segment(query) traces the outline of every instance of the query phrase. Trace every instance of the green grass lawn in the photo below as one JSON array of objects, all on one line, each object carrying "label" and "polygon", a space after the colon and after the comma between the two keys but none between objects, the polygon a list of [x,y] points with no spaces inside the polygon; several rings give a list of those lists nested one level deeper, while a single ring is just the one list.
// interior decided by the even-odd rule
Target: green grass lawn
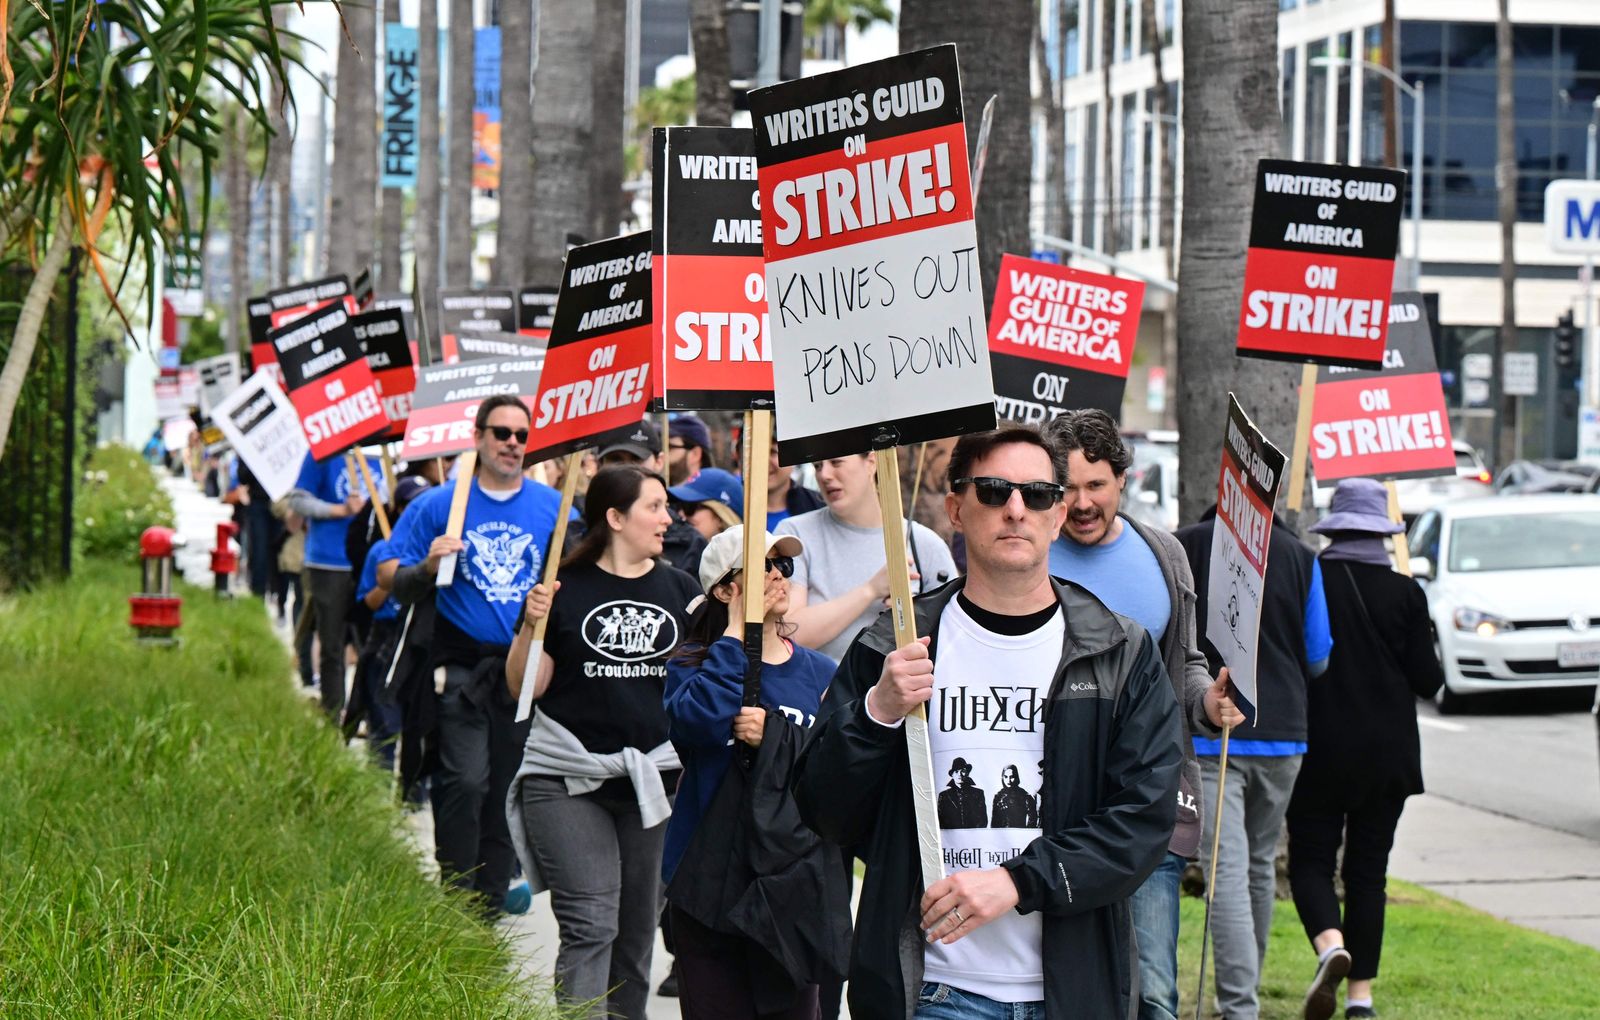
[{"label": "green grass lawn", "polygon": [[[1374,984],[1375,1005],[1384,1020],[1579,1020],[1600,1017],[1600,952],[1573,942],[1514,926],[1412,885],[1391,879],[1381,973]],[[1316,961],[1291,902],[1278,902],[1261,991],[1262,1020],[1299,1018],[1304,993]],[[1182,905],[1180,968],[1181,1018],[1194,1018],[1200,941],[1205,908],[1199,899],[1184,898]],[[1208,963],[1206,994],[1208,1010],[1213,996],[1211,967]]]},{"label": "green grass lawn", "polygon": [[130,637],[125,596],[137,586],[137,568],[91,561],[67,584],[0,601],[0,1017],[217,1017],[268,1018],[541,1017],[555,1011],[510,976],[505,945],[422,876],[383,777],[348,752],[287,681],[289,662],[257,601],[218,602],[208,593],[186,588],[181,648],[142,648]]}]

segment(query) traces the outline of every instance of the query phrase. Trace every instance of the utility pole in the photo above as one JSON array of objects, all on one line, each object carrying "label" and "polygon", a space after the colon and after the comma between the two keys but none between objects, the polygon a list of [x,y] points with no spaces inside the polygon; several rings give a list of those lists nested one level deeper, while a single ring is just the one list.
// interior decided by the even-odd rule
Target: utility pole
[{"label": "utility pole", "polygon": [[1498,0],[1498,17],[1496,29],[1497,68],[1497,139],[1496,186],[1501,245],[1500,277],[1502,297],[1502,321],[1495,337],[1490,383],[1493,420],[1491,452],[1494,466],[1497,470],[1508,462],[1502,447],[1507,411],[1502,382],[1504,353],[1514,347],[1516,338],[1515,293],[1516,267],[1514,241],[1517,194],[1517,171],[1514,136],[1513,69],[1513,47],[1508,0]]}]

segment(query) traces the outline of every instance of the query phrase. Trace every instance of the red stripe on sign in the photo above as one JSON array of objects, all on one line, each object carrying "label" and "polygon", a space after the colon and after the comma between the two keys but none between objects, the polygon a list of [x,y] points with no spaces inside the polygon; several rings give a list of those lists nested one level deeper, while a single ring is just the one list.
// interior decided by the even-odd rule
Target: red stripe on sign
[{"label": "red stripe on sign", "polygon": [[276,364],[277,360],[275,349],[270,342],[251,344],[251,362],[254,370],[259,370],[268,365]]},{"label": "red stripe on sign", "polygon": [[538,396],[533,406],[533,429],[538,433],[537,447],[530,441],[530,448],[545,449],[590,438],[611,429],[634,424],[642,418],[651,394],[651,327],[647,323],[598,337],[549,348],[540,378]]},{"label": "red stripe on sign", "polygon": [[1142,307],[1144,283],[1074,269],[1007,254],[1003,256],[990,323],[989,345],[991,352],[1090,371],[1125,379],[1129,370]]},{"label": "red stripe on sign", "polygon": [[664,287],[658,320],[664,330],[664,387],[670,391],[734,391],[771,394],[773,381],[763,259],[756,257],[674,255],[655,257],[654,276]]},{"label": "red stripe on sign", "polygon": [[365,360],[349,364],[295,391],[289,396],[299,414],[313,457],[320,460],[333,455],[385,429],[388,423],[375,383]]},{"label": "red stripe on sign", "polygon": [[1388,328],[1388,305],[1393,286],[1393,261],[1388,260],[1253,248],[1248,253],[1237,342],[1238,350],[1333,364],[1381,366]]},{"label": "red stripe on sign", "polygon": [[933,227],[968,221],[973,218],[964,126],[958,123],[871,142],[862,154],[847,157],[841,149],[759,169],[764,254],[767,261],[777,261]]},{"label": "red stripe on sign", "polygon": [[1256,496],[1247,476],[1234,459],[1231,451],[1225,454],[1219,476],[1217,520],[1223,523],[1233,536],[1258,576],[1264,576],[1272,511]]},{"label": "red stripe on sign", "polygon": [[1386,477],[1424,471],[1454,471],[1455,460],[1444,394],[1436,372],[1318,384],[1315,390],[1310,452],[1313,468],[1319,483],[1357,476]]}]

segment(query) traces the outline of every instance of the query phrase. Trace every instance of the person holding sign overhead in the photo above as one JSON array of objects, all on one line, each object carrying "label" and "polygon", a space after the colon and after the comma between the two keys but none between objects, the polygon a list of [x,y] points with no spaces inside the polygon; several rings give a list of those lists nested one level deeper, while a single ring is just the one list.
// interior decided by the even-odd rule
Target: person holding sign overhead
[{"label": "person holding sign overhead", "polygon": [[536,621],[549,616],[531,695],[538,703],[519,768],[503,806],[533,892],[548,888],[562,937],[554,968],[557,998],[564,1003],[593,1003],[594,1015],[644,1020],[660,894],[661,858],[670,802],[680,771],[663,702],[667,658],[686,631],[689,602],[701,592],[694,578],[658,560],[669,521],[665,479],[636,467],[610,467],[595,473],[586,496],[584,537],[562,562],[555,592],[540,584],[527,597],[523,622],[502,669],[513,699],[521,695]]},{"label": "person holding sign overhead", "polygon": [[[849,984],[850,1011],[859,1017],[1130,1016],[1139,959],[1132,943],[1128,899],[1159,863],[1171,838],[1181,764],[1179,712],[1152,638],[1138,622],[1113,614],[1084,589],[1049,577],[1048,549],[1064,523],[1065,460],[1033,427],[1012,424],[959,438],[949,460],[946,512],[967,543],[970,572],[913,600],[919,641],[896,650],[891,614],[886,613],[849,645],[797,769],[794,791],[804,821],[827,839],[854,848],[866,863]],[[924,705],[936,774],[966,766],[993,789],[1014,790],[1039,762],[1040,796],[1008,793],[978,828],[940,828],[945,876],[923,891],[904,721]]]},{"label": "person holding sign overhead", "polygon": [[[437,860],[444,880],[480,896],[485,914],[497,915],[506,892],[513,864],[513,849],[503,806],[526,728],[514,723],[514,707],[499,680],[524,600],[540,574],[561,505],[559,492],[523,477],[523,456],[528,441],[529,413],[521,398],[503,393],[480,402],[474,420],[476,467],[474,474],[427,490],[406,509],[408,524],[395,533],[400,563],[393,589],[400,601],[413,604],[436,590],[436,615],[431,652],[435,688],[439,693],[437,736],[439,759],[431,787]],[[447,533],[456,488],[469,485],[459,537]],[[441,561],[450,554],[459,557],[451,584],[435,588]]]}]

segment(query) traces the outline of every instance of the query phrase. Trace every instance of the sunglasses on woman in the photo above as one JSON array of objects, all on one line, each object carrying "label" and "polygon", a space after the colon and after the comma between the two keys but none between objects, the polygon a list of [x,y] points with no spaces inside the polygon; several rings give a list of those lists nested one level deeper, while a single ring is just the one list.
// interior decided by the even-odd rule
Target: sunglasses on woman
[{"label": "sunglasses on woman", "polygon": [[980,504],[989,507],[1004,507],[1009,500],[1012,491],[1021,491],[1024,506],[1028,509],[1037,512],[1047,511],[1064,498],[1064,487],[1056,483],[1040,481],[1016,482],[996,477],[982,476],[956,479],[951,486],[958,491],[970,484],[973,488]]},{"label": "sunglasses on woman", "polygon": [[506,442],[514,438],[519,445],[526,445],[530,431],[526,428],[514,429],[504,426],[487,426],[485,430],[493,436],[496,441]]},{"label": "sunglasses on woman", "polygon": [[[792,577],[794,569],[794,559],[789,556],[778,556],[765,558],[765,569],[768,574],[775,568],[784,579]],[[742,565],[729,570],[717,583],[717,585],[727,584],[743,569]]]}]

